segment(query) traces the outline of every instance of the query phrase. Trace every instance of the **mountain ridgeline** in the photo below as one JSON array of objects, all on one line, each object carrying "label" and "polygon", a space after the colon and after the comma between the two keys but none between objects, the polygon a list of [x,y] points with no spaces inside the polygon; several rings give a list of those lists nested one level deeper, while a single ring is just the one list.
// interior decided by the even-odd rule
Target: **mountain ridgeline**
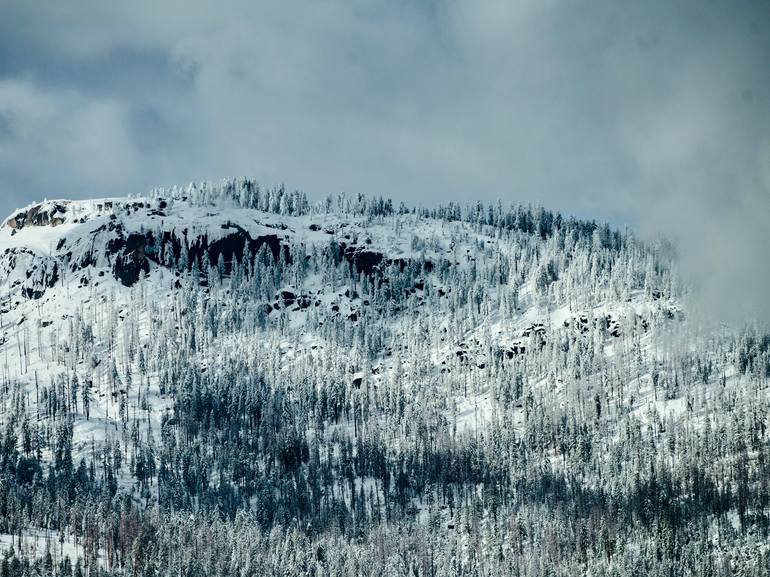
[{"label": "mountain ridgeline", "polygon": [[707,329],[687,311],[687,287],[677,275],[676,250],[664,241],[641,241],[633,233],[531,207],[475,204],[416,209],[381,198],[339,195],[311,203],[303,193],[235,180],[152,192],[139,198],[45,201],[14,212],[0,228],[0,563],[0,577],[25,575],[240,576],[252,575],[379,576],[770,575],[770,331],[758,325]]}]

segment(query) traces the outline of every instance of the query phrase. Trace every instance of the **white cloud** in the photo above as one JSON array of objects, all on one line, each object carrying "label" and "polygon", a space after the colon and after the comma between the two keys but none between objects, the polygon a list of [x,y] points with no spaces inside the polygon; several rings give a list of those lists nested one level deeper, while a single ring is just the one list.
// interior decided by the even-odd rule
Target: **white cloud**
[{"label": "white cloud", "polygon": [[86,97],[71,90],[53,91],[40,89],[29,82],[18,80],[0,80],[0,110],[10,126],[9,134],[0,141],[0,158],[5,166],[15,172],[18,178],[40,188],[48,186],[51,195],[79,194],[78,184],[86,182],[91,187],[106,187],[114,185],[115,180],[124,179],[137,169],[135,154],[121,105],[113,100],[103,100]]}]

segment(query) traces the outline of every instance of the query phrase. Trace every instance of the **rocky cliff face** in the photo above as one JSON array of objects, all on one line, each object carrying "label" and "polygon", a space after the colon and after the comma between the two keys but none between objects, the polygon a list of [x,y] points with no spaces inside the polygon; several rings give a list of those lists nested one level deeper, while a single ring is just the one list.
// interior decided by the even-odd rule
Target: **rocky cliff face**
[{"label": "rocky cliff face", "polygon": [[[292,247],[304,245],[331,246],[335,265],[345,262],[356,273],[370,278],[395,264],[402,272],[412,259],[387,254],[367,237],[358,235],[363,229],[352,223],[344,222],[320,226],[309,219],[285,218],[258,211],[238,209],[213,211],[205,207],[191,205],[184,199],[119,199],[84,201],[46,201],[15,212],[0,228],[0,240],[8,247],[0,258],[0,269],[25,299],[37,299],[63,278],[77,276],[79,286],[103,283],[105,278],[114,277],[122,286],[131,287],[155,268],[173,269],[174,273],[222,266],[224,274],[229,274],[234,263],[249,257],[251,265],[261,252],[274,260],[292,261]],[[420,259],[419,268],[429,271],[434,267],[432,259]]]},{"label": "rocky cliff face", "polygon": [[69,202],[57,202],[53,203],[41,203],[12,215],[4,225],[14,230],[20,230],[27,226],[49,226],[53,227],[58,226],[64,223]]},{"label": "rocky cliff face", "polygon": [[0,271],[9,289],[18,290],[23,298],[38,299],[64,276],[77,275],[81,286],[89,284],[92,276],[102,280],[108,273],[123,285],[129,287],[135,284],[143,274],[149,274],[152,267],[200,267],[217,266],[221,259],[228,274],[234,261],[239,261],[246,255],[253,259],[263,247],[274,260],[282,257],[288,262],[291,257],[286,238],[264,227],[254,227],[252,231],[215,214],[206,213],[202,224],[195,210],[167,211],[168,203],[162,199],[154,202],[129,200],[108,200],[83,202],[67,201],[44,202],[16,212],[0,227],[0,240],[6,239],[4,252],[0,257]]},{"label": "rocky cliff face", "polygon": [[142,273],[148,274],[150,270],[149,262],[146,256],[145,248],[146,246],[146,236],[138,233],[132,233],[128,237],[122,250],[119,254],[115,255],[113,273],[116,279],[120,280],[123,285],[127,286],[131,286],[138,281]]}]

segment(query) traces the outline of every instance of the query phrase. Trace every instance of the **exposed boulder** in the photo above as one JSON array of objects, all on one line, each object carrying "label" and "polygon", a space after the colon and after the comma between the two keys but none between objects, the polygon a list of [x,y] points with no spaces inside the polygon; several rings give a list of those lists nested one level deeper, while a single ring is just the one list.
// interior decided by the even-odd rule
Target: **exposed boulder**
[{"label": "exposed boulder", "polygon": [[536,335],[543,336],[545,333],[545,329],[543,323],[534,323],[526,327],[522,332],[522,337],[528,337],[532,335]]},{"label": "exposed boulder", "polygon": [[621,327],[620,323],[617,319],[613,319],[612,315],[608,314],[605,318],[605,326],[608,332],[614,337],[621,337]]},{"label": "exposed boulder", "polygon": [[502,358],[510,360],[514,358],[514,356],[524,354],[526,351],[526,346],[520,341],[514,341],[510,346],[499,349],[499,354]]}]

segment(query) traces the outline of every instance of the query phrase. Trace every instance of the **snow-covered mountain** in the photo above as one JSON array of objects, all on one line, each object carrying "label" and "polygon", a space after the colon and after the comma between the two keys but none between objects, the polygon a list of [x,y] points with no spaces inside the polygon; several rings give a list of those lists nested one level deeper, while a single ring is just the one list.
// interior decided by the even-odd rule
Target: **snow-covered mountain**
[{"label": "snow-covered mountain", "polygon": [[[641,567],[677,574],[699,567],[754,570],[768,559],[768,386],[770,337],[757,327],[705,331],[687,315],[686,294],[668,244],[639,241],[632,233],[534,208],[472,205],[416,209],[378,198],[339,196],[311,205],[304,195],[241,180],[153,192],[143,197],[37,203],[14,212],[0,228],[0,349],[3,437],[2,531],[18,546],[39,545],[41,530],[55,530],[84,569],[158,575],[172,567],[188,574],[224,574],[227,556],[248,557],[252,573],[321,574],[537,574],[545,564],[559,574],[620,574]],[[66,571],[51,545],[50,566]]]}]

